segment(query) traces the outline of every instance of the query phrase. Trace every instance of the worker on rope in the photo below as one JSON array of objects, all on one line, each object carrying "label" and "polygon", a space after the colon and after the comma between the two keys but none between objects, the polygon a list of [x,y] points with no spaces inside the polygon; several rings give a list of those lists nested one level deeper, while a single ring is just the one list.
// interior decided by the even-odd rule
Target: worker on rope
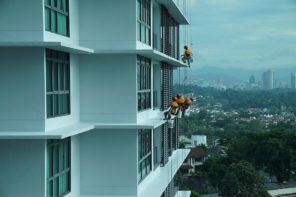
[{"label": "worker on rope", "polygon": [[185,110],[189,108],[191,105],[193,101],[193,99],[189,97],[188,99],[187,97],[184,103],[184,108]]},{"label": "worker on rope", "polygon": [[179,94],[177,94],[176,97],[177,97],[177,101],[176,102],[178,103],[179,107],[180,110],[183,111],[184,111],[184,108],[185,98],[184,98]]},{"label": "worker on rope", "polygon": [[172,101],[170,104],[170,106],[164,113],[165,120],[168,120],[172,118],[177,115],[179,110],[179,106],[177,102],[176,101]]},{"label": "worker on rope", "polygon": [[192,63],[193,62],[192,53],[188,46],[185,45],[184,48],[185,50],[183,55],[182,56],[182,60],[185,64],[187,62],[190,68],[190,63]]},{"label": "worker on rope", "polygon": [[182,117],[187,116],[187,117],[190,116],[190,110],[191,112],[190,107],[192,105],[193,99],[189,97],[185,99],[184,106],[184,110],[182,112]]}]

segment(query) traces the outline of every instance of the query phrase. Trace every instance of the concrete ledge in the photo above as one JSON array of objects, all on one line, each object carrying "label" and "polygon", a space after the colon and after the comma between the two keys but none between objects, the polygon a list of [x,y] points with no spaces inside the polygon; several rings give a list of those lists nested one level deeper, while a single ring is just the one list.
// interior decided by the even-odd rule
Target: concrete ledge
[{"label": "concrete ledge", "polygon": [[178,191],[175,196],[176,197],[190,197],[191,191]]},{"label": "concrete ledge", "polygon": [[70,126],[57,129],[56,130],[46,131],[18,132],[16,132],[0,131],[0,139],[62,139],[82,133],[95,129],[120,129],[124,130],[129,129],[154,129],[166,123],[166,121],[161,119],[149,119],[144,122],[134,123],[129,124],[115,123],[110,124],[98,123],[78,123]]},{"label": "concrete ledge", "polygon": [[94,129],[94,125],[86,123],[81,123],[73,125],[72,125],[68,127],[61,128],[56,130],[48,131],[41,131],[23,132],[1,132],[0,130],[0,139],[61,139],[65,138]]},{"label": "concrete ledge", "polygon": [[42,47],[56,50],[60,50],[71,53],[78,54],[90,54],[94,53],[94,50],[92,49],[69,43],[61,42],[0,42],[0,47]]},{"label": "concrete ledge", "polygon": [[126,50],[95,50],[94,53],[97,54],[137,54],[145,56],[145,57],[153,59],[153,60],[162,61],[177,67],[190,67],[185,63],[184,63],[180,60],[178,60],[163,53],[157,50],[150,48],[152,49],[144,49]]}]

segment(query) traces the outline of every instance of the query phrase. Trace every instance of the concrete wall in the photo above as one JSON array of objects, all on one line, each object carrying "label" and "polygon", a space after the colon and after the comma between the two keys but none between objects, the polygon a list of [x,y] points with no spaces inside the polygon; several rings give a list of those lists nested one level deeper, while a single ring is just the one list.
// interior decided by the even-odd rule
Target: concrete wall
[{"label": "concrete wall", "polygon": [[[46,178],[47,161],[46,160],[46,140],[0,140],[0,197],[16,197],[20,196],[25,197],[44,197],[47,189]],[[71,192],[65,197],[80,197],[80,136],[73,136],[71,139]]]},{"label": "concrete wall", "polygon": [[122,196],[136,196],[137,192],[137,130],[94,130],[81,134],[80,143],[81,151],[80,149],[81,157],[81,196],[93,196],[113,196],[117,195]]},{"label": "concrete wall", "polygon": [[104,123],[135,123],[137,118],[137,106],[136,61],[136,55],[84,55],[80,57],[80,81],[81,103],[81,120],[86,121]]},{"label": "concrete wall", "polygon": [[40,197],[45,196],[45,179],[46,181],[45,172],[45,140],[0,140],[0,197]]},{"label": "concrete wall", "polygon": [[40,48],[14,48],[0,48],[0,86],[1,92],[0,101],[0,131],[40,131],[44,130],[45,108],[45,91],[44,68],[44,49]]},{"label": "concrete wall", "polygon": [[136,49],[136,0],[126,0],[122,1],[114,0],[80,0],[79,5],[80,16],[79,20],[80,32],[80,45],[100,50],[125,49]]},{"label": "concrete wall", "polygon": [[0,42],[14,42],[19,41],[23,42],[40,41],[42,40],[43,22],[43,0],[28,0],[24,1],[16,0],[1,0],[0,3]]},{"label": "concrete wall", "polygon": [[48,131],[59,128],[69,126],[73,124],[78,123],[80,120],[80,92],[79,61],[79,56],[71,53],[70,58],[70,96],[71,114],[69,115],[58,117],[46,119],[45,124],[45,130]]}]

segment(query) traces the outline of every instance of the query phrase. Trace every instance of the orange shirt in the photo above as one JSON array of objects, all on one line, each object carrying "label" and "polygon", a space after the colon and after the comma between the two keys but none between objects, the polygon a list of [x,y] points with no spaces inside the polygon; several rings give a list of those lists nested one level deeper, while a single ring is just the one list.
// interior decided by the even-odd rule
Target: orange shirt
[{"label": "orange shirt", "polygon": [[186,49],[184,53],[186,57],[187,55],[187,57],[191,56],[191,52],[190,49]]}]

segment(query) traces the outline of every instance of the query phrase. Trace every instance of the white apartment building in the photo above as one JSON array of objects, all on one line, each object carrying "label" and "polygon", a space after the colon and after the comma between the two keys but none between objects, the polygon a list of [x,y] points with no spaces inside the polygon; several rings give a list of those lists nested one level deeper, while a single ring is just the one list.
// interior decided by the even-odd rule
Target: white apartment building
[{"label": "white apartment building", "polygon": [[190,151],[178,149],[179,120],[176,120],[174,129],[168,129],[167,123],[163,118],[162,111],[167,108],[172,95],[173,68],[185,66],[179,59],[179,25],[187,25],[188,21],[174,0],[0,0],[0,182],[0,197],[154,197],[189,196],[190,192],[178,192],[174,186],[174,176]]}]

